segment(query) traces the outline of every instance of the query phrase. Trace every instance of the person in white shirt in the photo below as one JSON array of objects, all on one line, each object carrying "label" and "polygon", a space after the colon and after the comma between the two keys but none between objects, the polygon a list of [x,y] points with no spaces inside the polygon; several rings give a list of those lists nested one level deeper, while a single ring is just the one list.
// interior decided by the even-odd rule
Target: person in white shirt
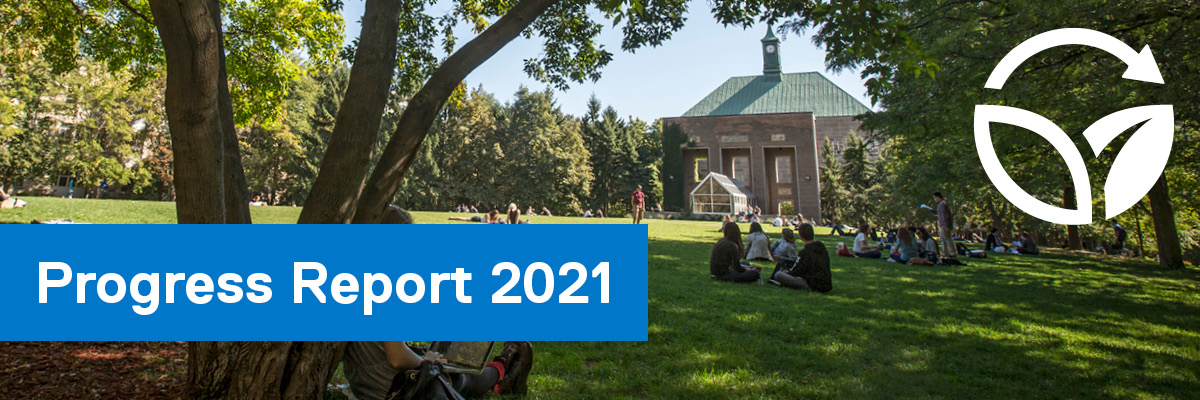
[{"label": "person in white shirt", "polygon": [[746,239],[746,245],[744,257],[747,260],[755,260],[774,261],[771,254],[770,247],[770,241],[759,223],[755,222],[751,224],[749,232]]},{"label": "person in white shirt", "polygon": [[872,246],[867,244],[868,240],[867,232],[869,232],[869,226],[865,223],[860,225],[858,233],[855,237],[852,250],[856,257],[869,258],[873,258],[877,259],[881,257],[880,249],[879,246]]},{"label": "person in white shirt", "polygon": [[784,221],[780,216],[776,216],[773,220],[772,222],[773,226],[777,227],[781,227],[784,226]]}]

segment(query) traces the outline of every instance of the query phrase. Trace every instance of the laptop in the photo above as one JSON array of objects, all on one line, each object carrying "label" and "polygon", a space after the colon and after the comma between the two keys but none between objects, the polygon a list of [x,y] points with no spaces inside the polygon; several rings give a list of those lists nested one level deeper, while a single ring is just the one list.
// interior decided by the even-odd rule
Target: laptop
[{"label": "laptop", "polygon": [[442,367],[447,372],[457,373],[476,374],[480,373],[489,361],[496,342],[492,341],[436,341],[431,343],[429,350],[440,353],[446,360]]}]

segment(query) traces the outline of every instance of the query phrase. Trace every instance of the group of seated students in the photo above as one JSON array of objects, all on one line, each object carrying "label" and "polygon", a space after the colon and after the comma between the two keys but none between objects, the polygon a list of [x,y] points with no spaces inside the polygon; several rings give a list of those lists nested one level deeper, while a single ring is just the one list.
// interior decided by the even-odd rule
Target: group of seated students
[{"label": "group of seated students", "polygon": [[797,233],[805,243],[802,249],[797,250],[794,243],[795,237],[791,229],[784,229],[780,239],[772,244],[759,223],[752,223],[744,245],[740,228],[735,222],[727,222],[721,230],[723,237],[714,245],[710,258],[710,276],[714,279],[732,282],[761,283],[761,271],[759,267],[749,264],[749,260],[777,261],[775,269],[768,278],[768,283],[796,289],[823,292],[832,291],[832,284],[829,255],[823,243],[815,240],[815,235],[811,224],[803,223],[797,227]]},{"label": "group of seated students", "polygon": [[888,261],[916,265],[931,265],[936,264],[939,258],[939,246],[929,230],[923,227],[907,226],[888,230],[888,242],[895,245],[868,245],[868,232],[872,232],[867,224],[861,224],[855,237],[851,249],[845,251],[843,255],[847,256],[878,259],[883,257],[883,251],[888,250]]},{"label": "group of seated students", "polygon": [[1036,242],[1027,231],[1018,235],[1018,239],[1013,241],[1011,246],[1002,242],[997,228],[992,228],[985,241],[985,249],[999,253],[1005,253],[1029,255],[1039,255],[1040,251]]},{"label": "group of seated students", "polygon": [[497,210],[493,210],[482,216],[462,217],[449,217],[448,220],[464,221],[471,222],[493,224],[528,224],[529,220],[520,220],[521,214],[515,203],[510,203],[506,214],[506,218],[501,218],[500,214]]},{"label": "group of seated students", "polygon": [[474,213],[478,212],[478,211],[474,205],[469,206],[464,204],[458,204],[460,205],[456,206],[454,212],[465,213]]}]

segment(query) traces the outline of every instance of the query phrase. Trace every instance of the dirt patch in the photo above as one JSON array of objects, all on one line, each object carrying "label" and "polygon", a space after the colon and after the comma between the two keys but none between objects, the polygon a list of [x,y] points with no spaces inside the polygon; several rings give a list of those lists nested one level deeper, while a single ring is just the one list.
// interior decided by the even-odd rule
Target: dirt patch
[{"label": "dirt patch", "polygon": [[180,397],[186,375],[186,344],[182,342],[0,342],[0,399],[175,399]]}]

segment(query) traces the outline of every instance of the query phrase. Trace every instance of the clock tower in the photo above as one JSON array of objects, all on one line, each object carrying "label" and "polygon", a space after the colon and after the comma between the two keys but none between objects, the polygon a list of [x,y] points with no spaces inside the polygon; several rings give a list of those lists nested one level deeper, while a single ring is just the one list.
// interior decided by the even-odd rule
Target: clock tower
[{"label": "clock tower", "polygon": [[764,61],[764,68],[763,73],[766,81],[770,81],[777,82],[781,80],[781,65],[779,53],[779,39],[773,33],[772,26],[768,25],[768,31],[765,37],[761,40],[762,44]]}]

